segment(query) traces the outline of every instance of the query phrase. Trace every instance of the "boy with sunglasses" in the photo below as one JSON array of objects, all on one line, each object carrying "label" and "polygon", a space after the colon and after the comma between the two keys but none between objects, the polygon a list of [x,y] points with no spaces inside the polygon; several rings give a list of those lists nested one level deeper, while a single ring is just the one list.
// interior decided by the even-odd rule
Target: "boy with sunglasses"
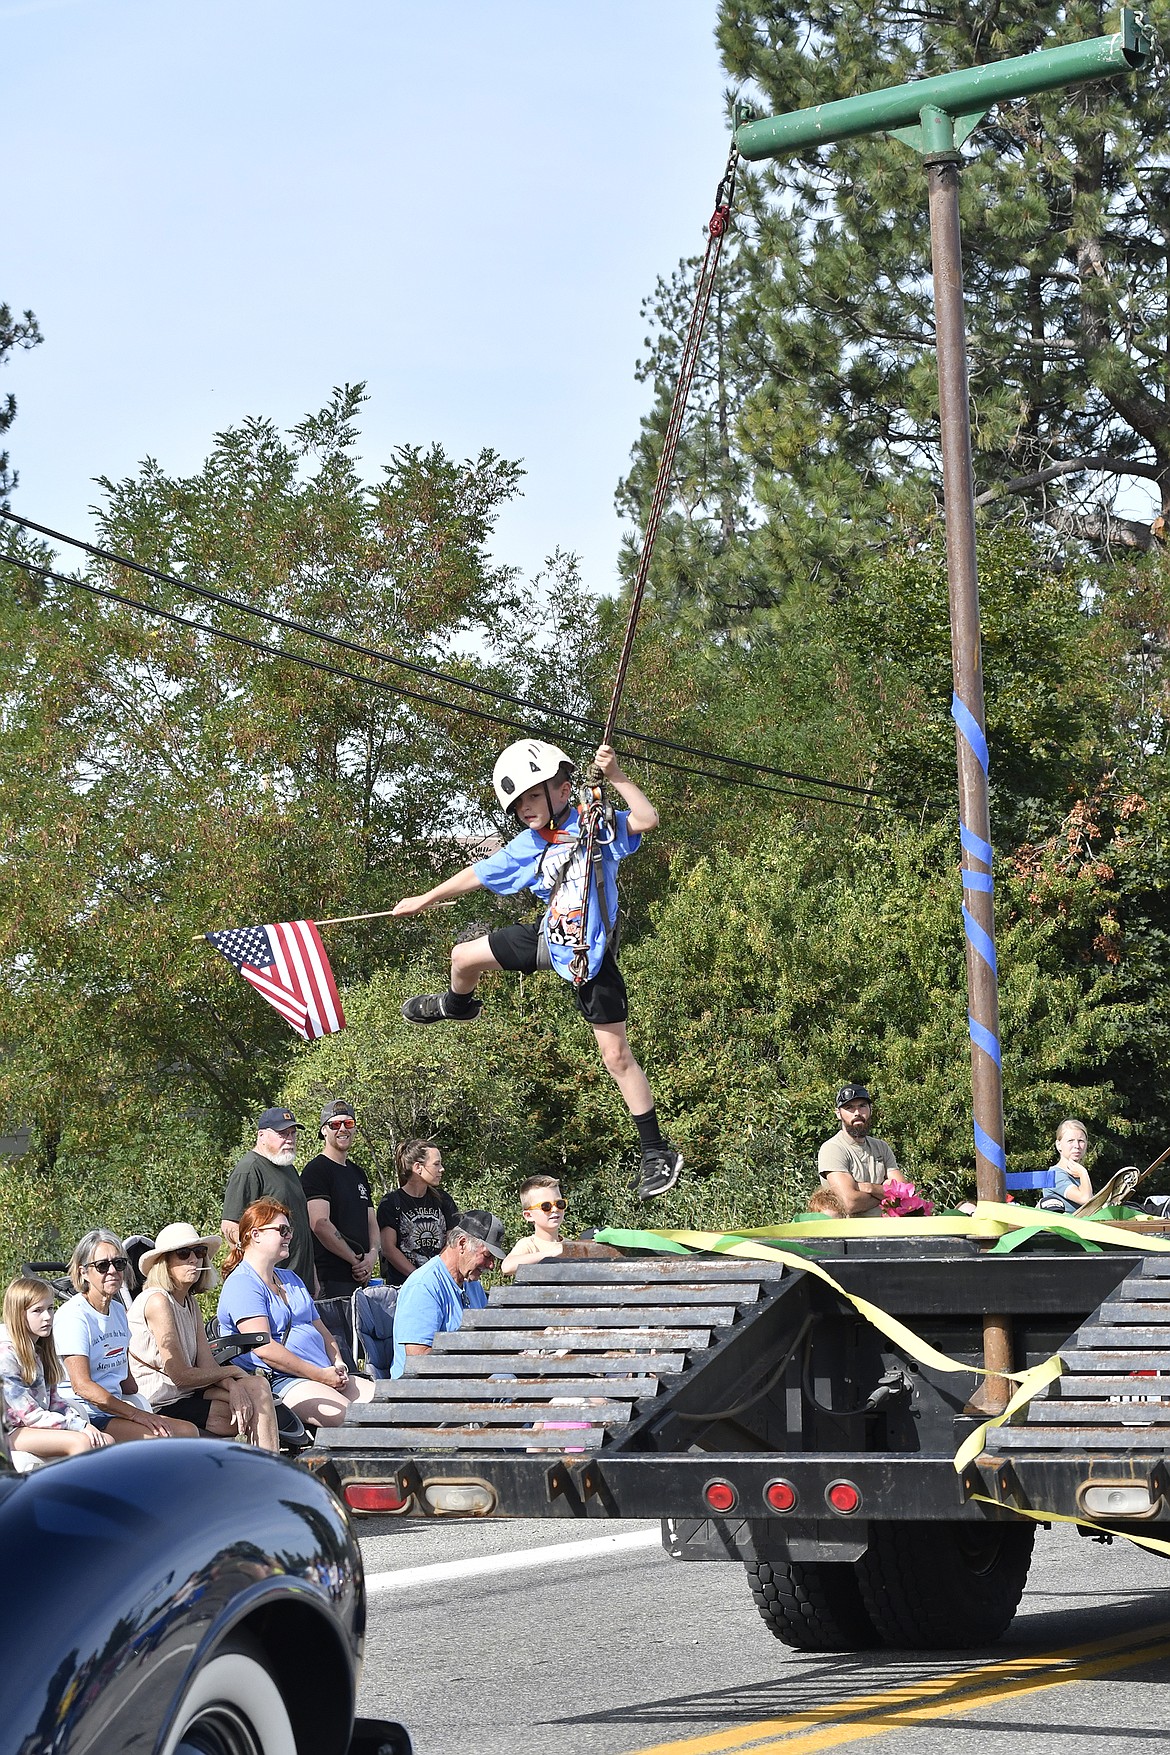
[{"label": "boy with sunglasses", "polygon": [[560,1234],[566,1205],[556,1178],[546,1174],[529,1176],[520,1186],[519,1195],[523,1216],[534,1227],[531,1235],[521,1239],[502,1262],[500,1272],[512,1276],[521,1265],[560,1255],[563,1247]]}]

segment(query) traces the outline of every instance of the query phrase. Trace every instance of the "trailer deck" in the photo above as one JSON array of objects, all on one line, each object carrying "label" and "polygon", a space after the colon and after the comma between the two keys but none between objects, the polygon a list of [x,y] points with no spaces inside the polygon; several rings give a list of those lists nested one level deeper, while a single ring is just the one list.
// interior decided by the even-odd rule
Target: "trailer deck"
[{"label": "trailer deck", "polygon": [[[1170,1263],[1124,1248],[1097,1256],[1040,1241],[1032,1252],[993,1256],[968,1240],[859,1240],[830,1244],[820,1257],[845,1291],[867,1297],[958,1363],[979,1364],[982,1315],[1006,1311],[1012,1318],[1017,1370],[1062,1352],[1068,1373],[1015,1424],[989,1430],[984,1452],[959,1476],[952,1459],[979,1419],[967,1405],[977,1376],[944,1372],[893,1344],[818,1277],[783,1265],[717,1256],[637,1255],[576,1245],[573,1258],[529,1265],[425,1355],[412,1356],[402,1379],[380,1381],[373,1402],[354,1406],[344,1426],[322,1431],[307,1458],[363,1516],[660,1517],[669,1521],[669,1546],[681,1558],[845,1555],[857,1547],[870,1520],[998,1521],[1028,1507],[1083,1517],[1086,1487],[1106,1481],[1148,1490],[1139,1515],[1152,1521],[1168,1516],[1162,1484],[1170,1422]],[[842,1479],[856,1491],[856,1503],[843,1511],[830,1495]]]}]

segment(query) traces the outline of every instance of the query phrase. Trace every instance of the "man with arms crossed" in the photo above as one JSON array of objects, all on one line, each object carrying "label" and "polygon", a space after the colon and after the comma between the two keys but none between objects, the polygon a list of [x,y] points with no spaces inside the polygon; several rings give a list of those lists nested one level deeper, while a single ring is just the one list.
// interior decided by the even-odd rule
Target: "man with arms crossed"
[{"label": "man with arms crossed", "polygon": [[893,1150],[885,1141],[869,1134],[873,1100],[864,1084],[850,1083],[841,1087],[836,1097],[836,1113],[841,1125],[839,1132],[821,1146],[818,1153],[818,1170],[821,1186],[836,1197],[847,1217],[881,1216],[881,1189],[889,1176],[896,1173],[898,1168]]}]

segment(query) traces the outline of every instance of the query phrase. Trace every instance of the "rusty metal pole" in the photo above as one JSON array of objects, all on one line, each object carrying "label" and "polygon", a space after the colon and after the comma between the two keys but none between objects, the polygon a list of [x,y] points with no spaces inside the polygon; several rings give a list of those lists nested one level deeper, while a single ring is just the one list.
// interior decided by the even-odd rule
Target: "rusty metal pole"
[{"label": "rusty metal pole", "polygon": [[[922,155],[928,168],[954,686],[952,714],[956,724],[974,1126],[978,1196],[982,1200],[1003,1200],[1005,1159],[988,790],[988,765],[984,718],[969,405],[958,199],[959,147],[995,103],[1145,68],[1153,58],[1154,42],[1141,13],[1123,5],[1117,30],[1108,36],[856,95],[777,117],[755,119],[737,105],[736,142],[744,158],[752,162],[875,132],[892,133]],[[979,1411],[1001,1411],[1009,1394],[1004,1374],[1012,1370],[1012,1335],[1007,1317],[990,1315],[984,1318],[984,1363],[989,1376],[971,1404]]]},{"label": "rusty metal pole", "polygon": [[[951,147],[927,156],[949,594],[964,897],[977,1193],[979,1200],[1004,1201],[1004,1130],[991,862],[991,845],[968,379],[959,208],[960,155]],[[970,1404],[982,1413],[1000,1412],[1011,1392],[1005,1373],[1012,1371],[1012,1333],[1008,1316],[984,1316],[984,1364],[989,1374]]]}]

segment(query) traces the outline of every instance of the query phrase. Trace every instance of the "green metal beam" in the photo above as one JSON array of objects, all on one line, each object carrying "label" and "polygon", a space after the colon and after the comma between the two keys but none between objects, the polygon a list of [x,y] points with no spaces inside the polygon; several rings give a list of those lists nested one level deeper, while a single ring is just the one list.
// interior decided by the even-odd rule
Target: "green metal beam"
[{"label": "green metal beam", "polygon": [[[1152,58],[1153,42],[1141,18],[1130,8],[1122,7],[1120,28],[1110,35],[858,95],[789,114],[745,123],[736,130],[736,140],[743,158],[755,161],[869,133],[919,129],[923,110],[941,112],[955,122],[973,118],[972,126],[996,103],[1116,74],[1142,70]],[[971,128],[955,127],[955,135],[964,139]],[[923,150],[938,150],[924,142]]]}]

